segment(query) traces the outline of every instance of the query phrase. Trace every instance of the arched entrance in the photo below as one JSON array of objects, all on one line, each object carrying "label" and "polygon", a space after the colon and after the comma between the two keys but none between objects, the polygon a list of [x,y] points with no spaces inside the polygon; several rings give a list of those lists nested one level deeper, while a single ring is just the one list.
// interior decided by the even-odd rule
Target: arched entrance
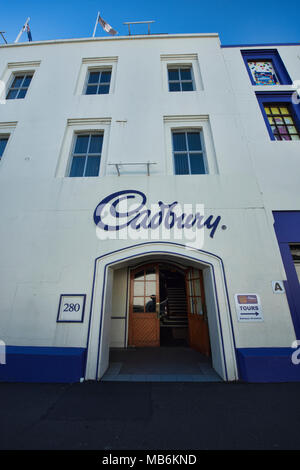
[{"label": "arched entrance", "polygon": [[210,357],[210,345],[207,312],[203,276],[202,270],[189,267],[178,267],[174,263],[158,262],[136,267],[130,271],[129,324],[128,347],[189,346],[205,355]]},{"label": "arched entrance", "polygon": [[[200,250],[190,250],[184,245],[174,243],[146,242],[105,254],[95,260],[95,267],[92,290],[92,296],[90,310],[87,360],[85,378],[91,380],[100,380],[108,368],[109,360],[110,337],[113,322],[112,317],[112,306],[116,296],[114,289],[114,273],[122,269],[129,272],[139,266],[161,263],[167,265],[174,264],[181,267],[185,270],[197,270],[202,272],[202,276],[209,333],[212,365],[215,371],[225,380],[234,380],[238,379],[235,351],[235,344],[223,262],[217,255]],[[125,314],[121,317],[127,327],[125,335],[128,339],[128,324],[130,300],[130,278],[128,277],[128,285],[117,297],[123,302]],[[189,295],[195,300],[202,295]],[[191,280],[196,280],[197,278],[192,274]],[[129,343],[124,343],[125,347]]]}]

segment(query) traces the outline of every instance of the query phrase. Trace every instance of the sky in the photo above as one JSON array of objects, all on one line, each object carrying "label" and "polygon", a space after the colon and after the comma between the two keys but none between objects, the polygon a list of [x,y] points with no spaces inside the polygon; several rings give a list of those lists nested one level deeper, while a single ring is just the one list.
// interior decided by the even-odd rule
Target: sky
[{"label": "sky", "polygon": [[[6,31],[5,36],[8,42],[14,42],[23,24],[29,15],[33,41],[56,39],[88,37],[92,35],[98,11],[105,20],[121,35],[128,35],[128,28],[122,22],[134,21],[155,20],[151,28],[151,33],[219,33],[222,45],[239,44],[300,43],[299,13],[299,1],[290,0],[287,8],[281,0],[252,0],[248,2],[233,0],[150,0],[143,1],[135,0],[113,0],[109,1],[99,0],[54,0],[50,1],[36,0],[20,0],[8,1],[0,0],[0,31]],[[148,31],[146,26],[139,25],[134,27],[133,32],[141,34]],[[107,36],[99,24],[96,36]],[[27,41],[27,34],[23,33],[20,42]],[[0,43],[4,42],[0,37]]]}]

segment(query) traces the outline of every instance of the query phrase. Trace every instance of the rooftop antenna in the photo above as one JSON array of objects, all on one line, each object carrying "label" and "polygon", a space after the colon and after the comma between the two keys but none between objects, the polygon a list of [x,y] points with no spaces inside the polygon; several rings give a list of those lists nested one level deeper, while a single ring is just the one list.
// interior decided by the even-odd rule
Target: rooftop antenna
[{"label": "rooftop antenna", "polygon": [[1,35],[5,43],[7,44],[7,40],[5,39],[4,34],[7,32],[3,31],[0,31],[0,35]]},{"label": "rooftop antenna", "polygon": [[156,22],[153,20],[148,20],[150,21],[145,21],[129,22],[124,22],[123,24],[128,26],[128,34],[131,35],[131,32],[130,25],[137,24],[148,24],[148,32],[149,36],[151,34],[150,31],[150,24]]}]

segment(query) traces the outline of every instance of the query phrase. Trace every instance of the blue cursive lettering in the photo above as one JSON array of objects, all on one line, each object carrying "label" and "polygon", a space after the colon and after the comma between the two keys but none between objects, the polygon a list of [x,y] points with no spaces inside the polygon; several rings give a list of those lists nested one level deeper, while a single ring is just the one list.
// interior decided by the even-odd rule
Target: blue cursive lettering
[{"label": "blue cursive lettering", "polygon": [[[106,197],[99,203],[94,212],[94,221],[98,228],[107,231],[118,231],[128,227],[135,230],[144,229],[149,229],[154,230],[162,225],[169,230],[174,227],[178,229],[190,229],[194,227],[200,229],[205,228],[209,230],[210,237],[213,238],[222,217],[210,215],[206,218],[198,212],[194,214],[178,213],[178,202],[176,201],[170,204],[165,204],[161,201],[157,202],[158,209],[155,213],[146,207],[147,198],[144,193],[136,190],[125,190],[113,193]],[[134,203],[134,207],[129,210],[126,208],[129,202]],[[125,211],[122,212],[122,206],[125,206]],[[109,221],[104,222],[108,217]]]}]

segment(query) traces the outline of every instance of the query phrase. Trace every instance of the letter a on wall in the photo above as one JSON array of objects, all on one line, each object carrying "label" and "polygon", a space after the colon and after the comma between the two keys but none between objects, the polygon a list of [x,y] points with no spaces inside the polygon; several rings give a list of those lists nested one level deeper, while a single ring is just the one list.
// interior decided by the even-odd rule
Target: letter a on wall
[{"label": "letter a on wall", "polygon": [[285,293],[285,289],[284,286],[283,281],[272,281],[272,287],[273,293]]}]

